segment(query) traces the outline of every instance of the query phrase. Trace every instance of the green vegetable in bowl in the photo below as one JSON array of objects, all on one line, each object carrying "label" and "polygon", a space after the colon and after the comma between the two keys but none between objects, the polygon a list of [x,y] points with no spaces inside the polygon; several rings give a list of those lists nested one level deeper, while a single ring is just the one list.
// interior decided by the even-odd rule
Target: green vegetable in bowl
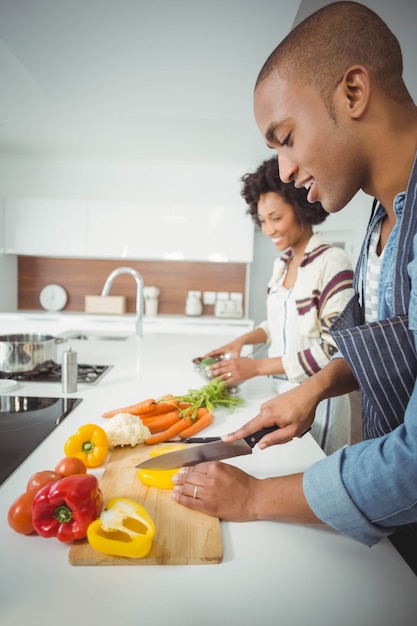
[{"label": "green vegetable in bowl", "polygon": [[211,357],[206,357],[201,361],[199,365],[203,367],[206,367],[211,365],[217,362],[217,361],[215,358]]}]

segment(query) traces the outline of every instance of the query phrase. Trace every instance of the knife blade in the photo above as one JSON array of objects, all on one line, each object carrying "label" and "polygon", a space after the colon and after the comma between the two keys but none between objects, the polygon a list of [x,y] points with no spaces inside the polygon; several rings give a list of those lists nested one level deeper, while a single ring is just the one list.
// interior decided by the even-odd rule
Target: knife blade
[{"label": "knife blade", "polygon": [[224,442],[220,437],[213,441],[211,437],[207,439],[212,440],[207,443],[153,457],[141,463],[135,467],[139,469],[154,469],[159,470],[180,468],[178,467],[194,465],[202,462],[218,460],[244,455],[251,454],[254,447],[263,436],[278,429],[277,425],[262,429],[244,438],[231,442]]}]

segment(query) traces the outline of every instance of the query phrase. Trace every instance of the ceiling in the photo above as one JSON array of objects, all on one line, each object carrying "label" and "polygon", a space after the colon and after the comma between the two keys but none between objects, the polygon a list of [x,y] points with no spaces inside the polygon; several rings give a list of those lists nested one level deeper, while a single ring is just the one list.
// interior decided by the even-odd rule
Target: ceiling
[{"label": "ceiling", "polygon": [[[81,159],[143,160],[228,163],[257,162],[270,155],[256,127],[252,110],[253,86],[260,68],[271,51],[296,23],[330,0],[77,0],[0,0],[0,155]],[[417,95],[417,82],[415,71],[417,3],[412,0],[362,0],[386,19],[403,46],[406,80],[413,96]]]},{"label": "ceiling", "polygon": [[0,155],[45,156],[57,158],[146,159],[240,162],[250,154],[254,162],[265,156],[266,149],[253,120],[252,93],[257,74],[267,56],[293,25],[300,3],[282,0],[93,0],[0,0],[0,78],[2,89],[0,104]]}]

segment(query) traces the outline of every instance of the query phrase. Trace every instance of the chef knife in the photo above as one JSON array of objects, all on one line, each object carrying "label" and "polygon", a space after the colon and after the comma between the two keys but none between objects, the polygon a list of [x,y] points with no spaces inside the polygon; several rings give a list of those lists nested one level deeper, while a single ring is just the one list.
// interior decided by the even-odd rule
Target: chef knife
[{"label": "chef knife", "polygon": [[[225,442],[220,438],[208,438],[210,442],[150,458],[136,466],[136,468],[145,469],[154,469],[159,470],[180,468],[178,467],[194,465],[202,462],[209,461],[220,460],[237,456],[251,454],[254,447],[263,436],[270,432],[277,430],[278,426],[274,425],[275,426],[262,429],[242,439],[237,440],[233,442]],[[204,438],[199,438],[200,442]]]}]

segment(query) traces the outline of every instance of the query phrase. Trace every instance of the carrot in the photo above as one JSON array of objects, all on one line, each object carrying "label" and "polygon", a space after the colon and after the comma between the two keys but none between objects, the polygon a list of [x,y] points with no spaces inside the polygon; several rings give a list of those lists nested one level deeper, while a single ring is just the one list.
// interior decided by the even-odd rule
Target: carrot
[{"label": "carrot", "polygon": [[154,399],[148,399],[129,406],[123,407],[110,411],[103,413],[103,417],[108,418],[112,417],[119,413],[129,413],[135,415],[139,415],[148,413],[153,409],[156,404]]},{"label": "carrot", "polygon": [[200,407],[196,410],[191,406],[189,407],[184,409],[181,413],[183,417],[191,417],[193,421],[194,421],[209,412],[207,408],[205,407]]},{"label": "carrot", "polygon": [[193,424],[184,430],[180,432],[179,437],[183,439],[193,436],[205,428],[212,424],[214,419],[214,415],[208,411],[204,412]]},{"label": "carrot", "polygon": [[149,411],[143,414],[139,414],[139,418],[150,418],[159,416],[165,413],[171,412],[175,409],[178,409],[178,403],[174,402],[159,402],[157,401],[154,407]]},{"label": "carrot", "polygon": [[143,424],[148,427],[148,428],[152,434],[165,430],[177,422],[182,419],[179,411],[176,409],[168,413],[165,413],[159,416],[147,418],[145,416],[142,420]]},{"label": "carrot", "polygon": [[192,406],[192,403],[190,402],[180,402],[179,401],[178,406],[181,411],[183,411],[188,408]]},{"label": "carrot", "polygon": [[181,416],[185,418],[187,418],[187,417],[192,419],[193,423],[197,420],[204,416],[205,414],[209,412],[209,411],[206,407],[202,407],[196,408],[191,405],[190,407],[185,409],[181,411]]},{"label": "carrot", "polygon": [[190,418],[180,418],[180,420],[175,423],[170,427],[165,430],[150,436],[145,441],[145,443],[150,445],[164,442],[170,439],[179,435],[181,431],[191,426],[193,422]]}]

